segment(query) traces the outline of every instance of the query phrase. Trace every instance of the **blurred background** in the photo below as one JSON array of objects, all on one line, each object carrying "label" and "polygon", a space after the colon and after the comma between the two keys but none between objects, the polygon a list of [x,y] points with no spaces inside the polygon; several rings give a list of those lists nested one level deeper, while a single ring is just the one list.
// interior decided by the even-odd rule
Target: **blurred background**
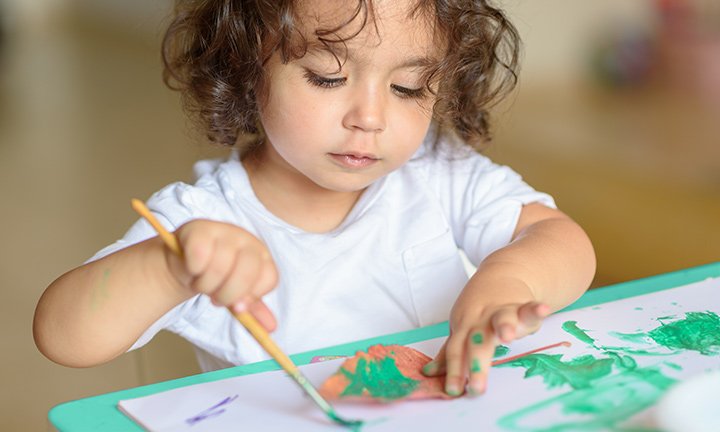
[{"label": "blurred background", "polygon": [[[40,355],[32,341],[31,324],[36,301],[50,282],[120,237],[137,218],[129,204],[131,197],[145,198],[169,182],[188,179],[193,160],[224,153],[201,142],[183,116],[178,96],[162,85],[158,45],[172,0],[0,0],[0,241],[0,318],[3,346],[0,367],[0,431],[47,431],[47,410],[59,403],[199,372],[190,347],[177,337],[164,333],[146,347],[99,367],[80,371],[57,366]],[[567,0],[504,0],[526,44],[519,90],[495,111],[495,140],[487,154],[519,171],[530,184],[555,196],[559,206],[585,227],[597,249],[598,270],[594,288],[720,260],[720,52],[720,4],[715,0],[606,0],[598,3]]]}]

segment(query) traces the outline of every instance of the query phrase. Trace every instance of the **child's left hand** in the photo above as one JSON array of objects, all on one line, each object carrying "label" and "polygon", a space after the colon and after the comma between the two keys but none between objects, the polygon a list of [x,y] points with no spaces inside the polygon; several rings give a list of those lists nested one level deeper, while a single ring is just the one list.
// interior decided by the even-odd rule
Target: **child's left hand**
[{"label": "child's left hand", "polygon": [[469,381],[468,392],[475,395],[485,392],[487,376],[496,346],[521,338],[538,330],[544,318],[550,314],[550,308],[547,304],[534,301],[522,303],[493,305],[479,308],[475,305],[483,303],[458,301],[452,311],[450,322],[450,335],[434,360],[423,367],[423,373],[430,376],[446,375],[445,390],[450,396],[460,396]]},{"label": "child's left hand", "polygon": [[487,378],[496,346],[525,336],[538,330],[544,318],[576,300],[589,286],[595,271],[595,258],[591,243],[582,229],[571,219],[558,210],[547,207],[537,202],[523,206],[511,243],[484,258],[458,297],[450,314],[450,335],[437,356],[422,370],[428,377],[446,374],[445,391],[454,397],[463,394],[467,382],[471,395],[485,392]]}]

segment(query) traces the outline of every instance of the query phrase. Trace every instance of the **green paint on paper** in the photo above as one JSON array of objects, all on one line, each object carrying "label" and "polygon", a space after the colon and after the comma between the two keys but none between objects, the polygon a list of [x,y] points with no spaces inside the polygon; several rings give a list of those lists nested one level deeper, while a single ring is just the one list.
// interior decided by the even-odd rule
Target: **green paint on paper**
[{"label": "green paint on paper", "polygon": [[388,418],[384,417],[368,421],[359,421],[349,425],[346,425],[350,431],[355,432],[361,432],[365,427],[369,427],[378,425],[388,421]]},{"label": "green paint on paper", "polygon": [[472,358],[472,365],[470,369],[470,371],[474,373],[483,371],[482,370],[481,365],[479,360],[474,358],[473,360]]},{"label": "green paint on paper", "polygon": [[410,394],[420,382],[402,375],[397,366],[394,358],[389,357],[378,359],[372,359],[368,362],[366,358],[360,358],[356,365],[356,369],[354,374],[341,367],[341,371],[350,381],[350,383],[339,397],[352,396],[360,396],[365,390],[374,398],[388,400],[393,400],[402,398]]},{"label": "green paint on paper", "polygon": [[[662,324],[651,331],[632,333],[609,332],[615,337],[629,343],[653,346],[644,350],[621,347],[599,346],[594,338],[588,335],[588,331],[577,326],[577,321],[566,321],[561,328],[579,340],[605,352],[608,358],[596,358],[588,354],[563,363],[560,355],[535,354],[520,358],[501,366],[518,366],[526,368],[525,377],[541,376],[549,389],[567,384],[572,388],[568,392],[517,411],[500,419],[497,426],[516,432],[579,432],[605,430],[629,432],[648,429],[627,428],[620,424],[654,404],[677,381],[662,374],[658,366],[639,368],[634,358],[626,354],[655,355],[668,355],[652,350],[657,347],[663,347],[672,351],[695,351],[704,355],[720,355],[720,318],[714,311],[701,312],[687,312],[681,320],[676,316],[664,316],[655,319]],[[548,413],[562,413],[564,419],[548,424],[542,424]],[[682,371],[682,365],[664,361],[663,366]]]},{"label": "green paint on paper", "polygon": [[675,363],[669,362],[665,362],[664,364],[671,368],[679,371],[683,370],[683,368],[682,366]]},{"label": "green paint on paper", "polygon": [[494,353],[493,358],[501,357],[504,356],[510,352],[510,348],[506,346],[502,345],[500,345],[495,348],[495,352]]},{"label": "green paint on paper", "polygon": [[635,361],[631,358],[612,353],[609,358],[598,359],[589,354],[575,358],[567,362],[561,360],[562,354],[549,355],[545,354],[533,354],[521,357],[504,364],[499,365],[496,367],[522,367],[526,369],[525,378],[536,376],[541,376],[549,389],[567,384],[576,389],[589,388],[593,381],[606,376],[610,374],[614,365],[620,369],[634,369],[636,365]]},{"label": "green paint on paper", "polygon": [[687,312],[684,319],[676,320],[669,322],[663,322],[677,317],[668,317],[656,318],[661,322],[660,326],[646,333],[626,334],[612,331],[610,334],[617,338],[627,342],[637,343],[639,342],[648,343],[650,339],[659,345],[674,351],[686,350],[691,351],[696,351],[704,355],[715,355],[720,354],[720,317],[714,312],[709,311],[705,312]]},{"label": "green paint on paper", "polygon": [[483,335],[479,333],[475,334],[473,334],[472,338],[472,342],[475,344],[482,344],[484,339],[483,340]]},{"label": "green paint on paper", "polygon": [[605,352],[609,357],[613,359],[616,368],[624,370],[631,370],[637,368],[637,363],[633,357],[627,356],[623,356],[614,352]]},{"label": "green paint on paper", "polygon": [[595,345],[595,340],[587,334],[587,330],[579,328],[576,321],[568,321],[562,324],[562,329],[582,342],[586,343],[590,345]]},{"label": "green paint on paper", "polygon": [[647,334],[643,333],[629,334],[625,334],[617,332],[609,332],[609,334],[622,340],[626,342],[637,344],[647,344],[650,342]]},{"label": "green paint on paper", "polygon": [[90,307],[91,311],[95,311],[99,310],[101,306],[110,296],[108,285],[109,285],[109,279],[110,269],[106,268],[98,284],[93,291],[91,295],[90,303]]},{"label": "green paint on paper", "polygon": [[[498,427],[515,432],[573,432],[606,430],[625,431],[630,430],[622,428],[619,424],[654,404],[676,381],[665,376],[654,368],[636,368],[594,381],[591,386],[572,390],[564,394],[538,403],[501,418],[498,422]],[[554,421],[551,425],[542,425],[542,416],[544,411],[556,412],[558,409],[567,417],[561,422]]]}]

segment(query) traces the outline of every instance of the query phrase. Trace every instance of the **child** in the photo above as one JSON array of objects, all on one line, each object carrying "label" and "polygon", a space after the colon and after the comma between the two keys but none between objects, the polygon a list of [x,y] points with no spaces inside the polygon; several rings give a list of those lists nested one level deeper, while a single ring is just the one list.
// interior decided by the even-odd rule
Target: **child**
[{"label": "child", "polygon": [[[33,327],[39,351],[57,363],[80,368],[100,364],[147,343],[161,328],[175,332],[192,342],[204,372],[268,358],[224,306],[239,312],[248,310],[267,328],[284,351],[296,353],[450,320],[451,333],[441,351],[425,369],[427,375],[446,374],[446,391],[451,395],[483,392],[494,348],[539,329],[542,318],[577,299],[587,288],[594,274],[594,252],[583,230],[555,207],[550,196],[534,191],[507,167],[496,166],[473,150],[488,140],[487,111],[490,103],[514,85],[518,35],[502,13],[484,0],[399,0],[359,1],[313,0],[257,3],[228,0],[187,1],[180,5],[163,44],[167,81],[183,89],[186,100],[213,141],[238,147],[227,160],[206,160],[195,164],[196,184],[173,183],[152,196],[147,204],[166,227],[175,232],[186,255],[181,260],[168,250],[145,221],[136,222],[124,238],[53,282],[39,301]],[[458,250],[462,248],[478,269],[468,281]]]}]

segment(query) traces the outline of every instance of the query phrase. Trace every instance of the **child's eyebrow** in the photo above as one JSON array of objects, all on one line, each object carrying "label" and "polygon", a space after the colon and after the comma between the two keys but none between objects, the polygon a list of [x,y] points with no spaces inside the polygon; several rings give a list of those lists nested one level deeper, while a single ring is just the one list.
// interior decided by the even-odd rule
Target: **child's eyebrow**
[{"label": "child's eyebrow", "polygon": [[415,57],[410,57],[400,62],[397,66],[398,69],[423,68],[435,65],[440,61],[430,56],[417,56]]},{"label": "child's eyebrow", "polygon": [[[315,44],[308,47],[306,54],[312,56],[321,58],[326,57],[336,60],[342,63],[346,60],[361,62],[364,61],[354,56],[352,51],[343,49],[338,50],[334,50],[322,44]],[[425,68],[430,67],[439,63],[438,59],[431,56],[424,56],[410,56],[403,59],[398,62],[394,69],[402,69]]]}]

